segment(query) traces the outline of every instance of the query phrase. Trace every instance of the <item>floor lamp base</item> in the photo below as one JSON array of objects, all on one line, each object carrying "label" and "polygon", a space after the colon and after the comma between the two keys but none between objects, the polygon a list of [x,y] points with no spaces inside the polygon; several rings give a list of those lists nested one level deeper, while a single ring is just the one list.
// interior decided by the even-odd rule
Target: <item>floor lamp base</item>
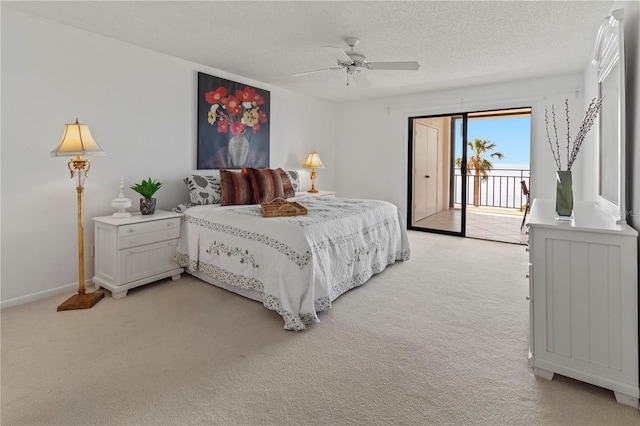
[{"label": "floor lamp base", "polygon": [[97,292],[81,294],[79,293],[73,296],[57,307],[57,311],[69,310],[82,309],[89,309],[93,307],[100,299],[104,297],[105,293],[102,291],[95,291]]}]

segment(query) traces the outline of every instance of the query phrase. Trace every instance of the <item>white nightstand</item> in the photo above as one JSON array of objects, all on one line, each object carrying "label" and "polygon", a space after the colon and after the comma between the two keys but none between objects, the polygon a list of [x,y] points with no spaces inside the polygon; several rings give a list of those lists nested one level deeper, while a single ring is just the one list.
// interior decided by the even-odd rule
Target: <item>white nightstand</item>
[{"label": "white nightstand", "polygon": [[315,193],[305,192],[296,192],[295,196],[299,197],[306,196],[327,197],[335,197],[336,193],[335,191],[325,191],[321,190]]},{"label": "white nightstand", "polygon": [[103,287],[111,291],[112,297],[118,299],[126,296],[128,290],[169,276],[176,281],[184,270],[172,260],[180,235],[180,222],[182,214],[158,210],[152,215],[133,214],[127,218],[115,218],[111,216],[97,217],[93,219],[95,224],[95,275],[92,280],[97,288]]}]

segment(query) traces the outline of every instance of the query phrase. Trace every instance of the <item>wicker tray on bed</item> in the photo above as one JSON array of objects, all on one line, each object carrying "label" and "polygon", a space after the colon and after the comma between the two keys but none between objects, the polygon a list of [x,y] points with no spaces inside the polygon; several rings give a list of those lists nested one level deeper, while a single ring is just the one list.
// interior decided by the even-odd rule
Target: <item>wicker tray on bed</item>
[{"label": "wicker tray on bed", "polygon": [[289,202],[282,198],[279,197],[267,203],[261,203],[261,209],[264,217],[279,217],[303,215],[308,215],[308,210],[303,206],[296,202]]}]

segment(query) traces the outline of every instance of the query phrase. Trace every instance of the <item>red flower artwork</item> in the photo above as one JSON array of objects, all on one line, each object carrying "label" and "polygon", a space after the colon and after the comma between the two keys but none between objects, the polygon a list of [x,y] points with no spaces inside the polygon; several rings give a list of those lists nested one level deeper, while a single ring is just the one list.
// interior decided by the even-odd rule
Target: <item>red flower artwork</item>
[{"label": "red flower artwork", "polygon": [[221,133],[226,133],[228,130],[228,125],[226,121],[218,121],[218,132]]},{"label": "red flower artwork", "polygon": [[247,126],[239,121],[236,121],[231,124],[230,129],[233,135],[237,136],[244,132]]},{"label": "red flower artwork", "polygon": [[227,92],[226,88],[224,87],[220,87],[214,91],[207,92],[205,95],[205,98],[208,103],[213,104],[220,102],[224,102],[224,98]]},{"label": "red flower artwork", "polygon": [[254,89],[250,87],[245,86],[244,90],[241,91],[239,90],[236,91],[236,97],[242,101],[243,103],[246,102],[252,102],[255,100],[256,94]]},{"label": "red flower artwork", "polygon": [[268,120],[267,114],[259,108],[266,101],[251,87],[245,86],[243,90],[236,90],[235,96],[231,95],[227,96],[227,89],[221,86],[213,91],[206,92],[204,96],[206,101],[211,105],[208,115],[208,122],[212,125],[217,124],[217,131],[220,133],[225,133],[229,131],[235,136],[245,132],[247,127],[251,128],[254,134],[260,130],[260,123],[266,123]]},{"label": "red flower artwork", "polygon": [[225,103],[225,107],[228,113],[232,115],[236,115],[241,113],[242,109],[239,102],[237,98],[231,96],[227,98]]}]

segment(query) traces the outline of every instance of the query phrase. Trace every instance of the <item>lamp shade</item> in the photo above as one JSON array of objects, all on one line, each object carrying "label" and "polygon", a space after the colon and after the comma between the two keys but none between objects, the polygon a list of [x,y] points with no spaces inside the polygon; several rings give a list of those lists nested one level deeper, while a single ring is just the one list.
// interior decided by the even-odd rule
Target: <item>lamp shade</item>
[{"label": "lamp shade", "polygon": [[309,154],[307,159],[306,160],[303,165],[303,167],[308,168],[322,168],[324,167],[322,162],[318,154],[314,151],[313,152]]},{"label": "lamp shade", "polygon": [[76,117],[76,122],[72,124],[66,124],[64,133],[61,141],[58,147],[50,153],[53,156],[76,156],[99,155],[106,155],[106,154],[93,138],[89,129],[88,125],[81,125]]}]

